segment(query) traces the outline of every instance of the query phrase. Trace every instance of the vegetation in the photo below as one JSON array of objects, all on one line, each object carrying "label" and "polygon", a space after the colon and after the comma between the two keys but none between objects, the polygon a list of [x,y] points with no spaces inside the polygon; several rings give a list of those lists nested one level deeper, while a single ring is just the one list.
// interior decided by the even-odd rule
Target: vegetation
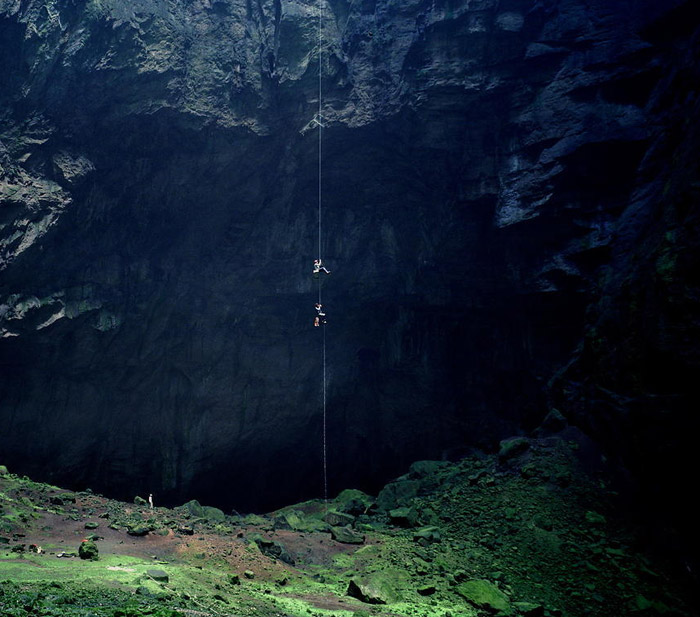
[{"label": "vegetation", "polygon": [[646,554],[644,541],[620,507],[604,466],[582,435],[568,427],[557,436],[502,441],[499,454],[474,456],[455,463],[424,461],[414,464],[407,474],[387,485],[375,499],[359,491],[345,491],[329,504],[314,499],[267,515],[231,516],[193,501],[174,509],[151,507],[142,499],[130,505],[87,492],[73,493],[6,473],[0,475],[0,613],[4,616],[170,617],[175,615],[250,616],[463,617],[489,615],[533,617],[691,615],[684,598],[683,580],[658,558]]}]

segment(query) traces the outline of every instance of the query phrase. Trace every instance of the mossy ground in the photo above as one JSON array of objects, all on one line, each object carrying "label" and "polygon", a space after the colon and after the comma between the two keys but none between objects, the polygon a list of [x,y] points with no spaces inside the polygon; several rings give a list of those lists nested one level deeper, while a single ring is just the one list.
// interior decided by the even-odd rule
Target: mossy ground
[{"label": "mossy ground", "polygon": [[[119,617],[189,615],[225,615],[271,617],[347,616],[464,617],[493,614],[535,617],[693,615],[683,595],[693,581],[648,554],[644,540],[632,526],[598,461],[580,434],[570,434],[530,440],[515,449],[504,446],[500,455],[477,455],[455,463],[420,463],[383,490],[376,500],[358,493],[345,493],[332,503],[308,501],[265,516],[230,517],[194,504],[174,509],[120,503],[89,492],[73,493],[8,474],[0,475],[0,615]],[[333,541],[327,521],[348,523],[365,538],[362,546]],[[465,591],[482,583],[506,600],[500,607],[483,607]],[[77,558],[79,544],[91,536],[100,550],[97,562]],[[154,580],[155,569],[166,572],[167,582]]]}]

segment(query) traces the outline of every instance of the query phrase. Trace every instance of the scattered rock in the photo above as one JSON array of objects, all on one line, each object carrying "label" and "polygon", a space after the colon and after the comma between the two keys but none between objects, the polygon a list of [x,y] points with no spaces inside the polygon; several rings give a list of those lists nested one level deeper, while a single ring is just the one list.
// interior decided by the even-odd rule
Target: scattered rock
[{"label": "scattered rock", "polygon": [[440,529],[434,526],[429,526],[416,530],[413,534],[413,540],[424,546],[441,541]]},{"label": "scattered rock", "polygon": [[388,511],[407,504],[410,499],[416,496],[420,487],[420,482],[416,480],[400,480],[386,485],[381,491],[377,498],[377,505],[381,510]]},{"label": "scattered rock", "polygon": [[3,476],[8,474],[9,473],[8,468],[4,465],[0,465],[0,476]]},{"label": "scattered rock", "polygon": [[255,574],[254,572],[250,570],[246,570],[243,574],[245,578],[250,579],[252,579],[251,580],[255,578]]},{"label": "scattered rock", "polygon": [[178,512],[184,513],[192,517],[199,518],[205,518],[205,513],[204,509],[200,503],[196,500],[192,500],[174,509]]},{"label": "scattered rock", "polygon": [[482,579],[473,579],[456,585],[455,591],[471,604],[477,608],[483,609],[492,613],[500,617],[507,617],[513,614],[513,609],[507,596],[492,583]]},{"label": "scattered rock", "polygon": [[353,530],[348,527],[331,527],[331,537],[338,542],[349,544],[363,544],[365,539],[364,535]]},{"label": "scattered rock", "polygon": [[366,513],[374,504],[373,498],[363,492],[356,489],[348,489],[341,492],[334,501],[336,505],[336,509],[354,516],[358,516]]},{"label": "scattered rock", "polygon": [[99,527],[99,523],[93,522],[86,522],[84,526],[85,529],[92,530],[96,529]]},{"label": "scattered rock", "polygon": [[525,452],[529,447],[529,440],[523,437],[515,437],[501,441],[498,456],[503,461],[515,457]]},{"label": "scattered rock", "polygon": [[167,583],[169,582],[169,578],[168,574],[164,571],[160,569],[151,569],[146,571],[146,574],[152,579],[158,582]]},{"label": "scattered rock", "polygon": [[341,526],[352,525],[355,519],[353,515],[343,512],[339,512],[331,510],[324,517],[325,521],[332,526]]},{"label": "scattered rock", "polygon": [[384,605],[396,601],[397,597],[396,593],[390,582],[392,577],[387,571],[373,573],[363,577],[355,577],[350,580],[346,594],[368,604]]},{"label": "scattered rock", "polygon": [[129,525],[127,528],[127,534],[133,536],[139,537],[146,536],[150,531],[149,525],[141,524],[137,524],[133,525]]},{"label": "scattered rock", "polygon": [[429,596],[434,594],[437,590],[435,586],[433,585],[427,585],[419,587],[417,589],[418,594],[422,596]]},{"label": "scattered rock", "polygon": [[94,542],[89,540],[84,540],[80,545],[78,550],[78,554],[81,559],[86,560],[97,561],[99,558],[99,551],[97,546]]},{"label": "scattered rock", "polygon": [[148,501],[140,496],[136,496],[134,499],[134,504],[140,506],[146,506],[148,505]]},{"label": "scattered rock", "polygon": [[514,602],[513,605],[514,607],[522,617],[542,617],[544,614],[544,607],[539,604],[528,602]]},{"label": "scattered rock", "polygon": [[281,543],[266,538],[258,534],[254,534],[248,538],[257,545],[262,553],[269,557],[282,561],[290,565],[294,565],[295,561],[291,555]]},{"label": "scattered rock", "polygon": [[418,517],[418,513],[414,508],[404,507],[400,507],[389,511],[388,514],[390,520],[392,524],[404,527],[412,527],[416,525]]},{"label": "scattered rock", "polygon": [[202,506],[202,516],[209,521],[220,523],[221,522],[225,522],[226,516],[224,512],[218,508],[209,506]]}]

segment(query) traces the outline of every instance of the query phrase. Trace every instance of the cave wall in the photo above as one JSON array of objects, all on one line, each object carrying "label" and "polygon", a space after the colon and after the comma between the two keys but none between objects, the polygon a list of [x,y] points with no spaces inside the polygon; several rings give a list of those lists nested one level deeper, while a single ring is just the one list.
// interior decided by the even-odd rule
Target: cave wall
[{"label": "cave wall", "polygon": [[[260,509],[321,493],[321,335],[311,324],[316,291],[309,267],[316,254],[317,132],[304,129],[317,109],[316,3],[300,1],[0,1],[0,413],[2,462],[38,478],[130,497],[137,490],[173,502],[194,496],[227,508]],[[648,284],[643,264],[655,263],[676,288],[695,262],[685,249],[696,237],[683,218],[694,215],[695,135],[684,129],[697,115],[693,62],[697,60],[697,34],[689,3],[484,0],[332,1],[323,5],[323,258],[334,273],[322,281],[329,322],[326,328],[331,491],[353,484],[371,490],[415,459],[457,455],[467,447],[490,447],[501,437],[535,427],[553,404],[605,441],[629,464],[639,452],[621,445],[644,430],[621,420],[620,410],[596,423],[598,385],[627,401],[629,372],[652,372],[644,350],[630,367],[612,337],[630,318],[620,276],[645,298],[664,281]],[[664,306],[650,303],[629,341],[632,346],[665,319]],[[688,381],[665,385],[680,402],[676,416],[683,427]],[[675,295],[687,314],[697,314],[685,287]],[[668,355],[688,346],[677,327]],[[680,361],[690,374],[698,361],[690,351]],[[633,396],[653,400],[653,389]]]}]

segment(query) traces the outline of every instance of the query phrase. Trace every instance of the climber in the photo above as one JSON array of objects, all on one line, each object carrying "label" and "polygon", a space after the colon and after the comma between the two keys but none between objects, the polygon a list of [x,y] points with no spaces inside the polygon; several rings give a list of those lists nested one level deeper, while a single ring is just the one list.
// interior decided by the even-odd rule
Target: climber
[{"label": "climber", "polygon": [[315,308],[317,311],[318,316],[323,317],[325,317],[325,313],[324,313],[322,308],[322,304],[318,303],[316,303],[315,306]]},{"label": "climber", "polygon": [[321,259],[316,259],[315,261],[314,259],[313,273],[316,274],[320,273],[322,271],[326,273],[326,274],[330,274],[331,272],[325,268],[326,267],[322,265],[322,263]]},{"label": "climber", "polygon": [[327,323],[325,316],[319,315],[314,318],[314,327],[319,327],[322,325]]}]

